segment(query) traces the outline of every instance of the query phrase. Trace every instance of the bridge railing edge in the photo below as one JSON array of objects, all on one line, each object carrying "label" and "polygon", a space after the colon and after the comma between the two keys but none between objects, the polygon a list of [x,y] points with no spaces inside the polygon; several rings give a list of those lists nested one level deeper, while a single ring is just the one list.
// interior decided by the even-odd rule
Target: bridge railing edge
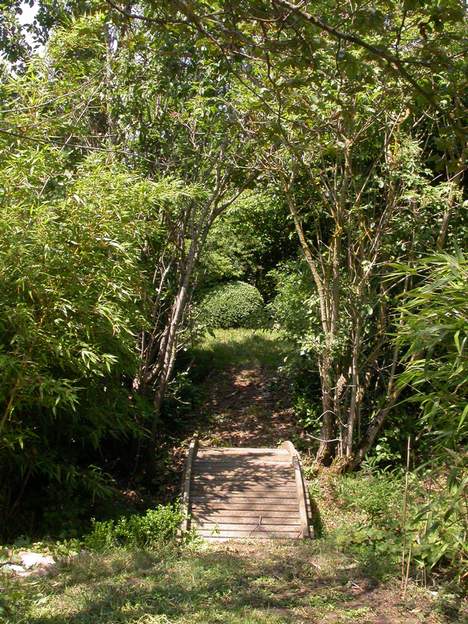
[{"label": "bridge railing edge", "polygon": [[198,449],[198,438],[196,435],[190,443],[185,464],[183,481],[182,486],[182,510],[184,515],[184,519],[182,523],[181,530],[185,532],[190,530],[191,516],[190,518],[191,506],[191,499],[190,501],[193,467],[193,463],[196,457]]},{"label": "bridge railing edge", "polygon": [[290,454],[295,474],[296,487],[299,509],[299,514],[301,522],[301,530],[303,538],[309,538],[311,537],[309,525],[309,520],[306,502],[306,496],[308,496],[308,492],[306,490],[305,482],[303,477],[300,459],[300,455],[291,441],[286,441],[280,446],[286,449]]}]

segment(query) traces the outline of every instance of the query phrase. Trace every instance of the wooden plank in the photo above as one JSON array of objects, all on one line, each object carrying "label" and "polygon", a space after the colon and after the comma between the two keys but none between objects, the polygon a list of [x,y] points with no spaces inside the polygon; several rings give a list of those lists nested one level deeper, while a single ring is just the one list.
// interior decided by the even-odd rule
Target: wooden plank
[{"label": "wooden plank", "polygon": [[202,454],[210,453],[216,455],[244,455],[246,454],[251,455],[282,456],[287,456],[289,452],[282,447],[276,448],[231,447],[200,447],[199,451]]},{"label": "wooden plank", "polygon": [[275,465],[290,465],[290,456],[286,454],[277,455],[277,454],[270,455],[270,454],[255,455],[251,454],[236,454],[232,453],[228,454],[219,454],[205,453],[198,451],[201,453],[198,457],[197,461],[202,462],[218,464],[235,464],[246,463],[254,465],[266,466]]},{"label": "wooden plank", "polygon": [[218,465],[229,465],[240,466],[249,465],[267,468],[271,466],[287,466],[291,464],[290,457],[284,456],[252,456],[243,454],[236,456],[234,455],[224,456],[198,455],[197,459],[197,463],[201,464]]},{"label": "wooden plank", "polygon": [[227,490],[234,489],[244,490],[243,489],[257,490],[266,492],[270,490],[296,490],[295,479],[287,479],[275,481],[269,480],[260,481],[236,479],[218,479],[194,478],[192,481],[192,485],[200,488],[219,489]]},{"label": "wooden plank", "polygon": [[189,448],[185,468],[184,479],[183,483],[182,504],[185,515],[185,518],[182,525],[182,530],[187,532],[190,528],[190,523],[191,501],[190,492],[192,477],[192,472],[193,462],[196,456],[198,447],[198,438],[195,436],[191,442]]},{"label": "wooden plank", "polygon": [[281,484],[266,484],[262,485],[251,482],[243,484],[241,481],[232,481],[228,482],[216,481],[199,481],[192,482],[192,487],[204,492],[224,492],[228,493],[232,491],[241,492],[255,492],[262,493],[268,496],[269,492],[276,492],[285,494],[290,493],[296,494],[296,486],[294,481],[285,482]]},{"label": "wooden plank", "polygon": [[291,504],[298,504],[297,497],[293,495],[287,497],[277,496],[279,497],[271,496],[258,496],[258,494],[254,494],[250,495],[246,494],[235,494],[229,493],[223,496],[210,496],[207,494],[201,495],[197,494],[191,498],[191,502],[196,503],[204,502],[205,503],[213,503],[219,501],[225,503],[237,503],[256,504],[260,503],[267,504],[267,503],[279,505],[283,502]]},{"label": "wooden plank", "polygon": [[279,511],[287,513],[294,512],[299,514],[299,507],[296,501],[289,503],[262,503],[244,502],[231,502],[225,503],[222,501],[209,501],[207,502],[194,502],[192,505],[192,513],[196,513],[200,512],[228,510],[247,511],[252,510],[266,513],[270,511]]},{"label": "wooden plank", "polygon": [[260,541],[264,543],[270,541],[281,542],[287,542],[293,539],[298,539],[297,536],[290,536],[286,534],[281,536],[277,535],[272,536],[257,534],[253,537],[248,535],[244,536],[229,537],[213,535],[207,536],[199,536],[204,538],[202,539],[209,543],[221,543],[231,541],[239,542]]},{"label": "wooden plank", "polygon": [[264,487],[256,485],[243,485],[238,483],[226,484],[210,484],[197,482],[193,482],[191,491],[196,495],[208,493],[209,494],[216,494],[227,495],[231,493],[234,494],[243,494],[241,493],[263,495],[271,497],[272,496],[287,497],[290,495],[295,496],[296,492],[296,487],[294,482],[292,482],[286,486],[275,486]]},{"label": "wooden plank", "polygon": [[302,537],[306,538],[310,537],[308,517],[307,512],[305,498],[304,482],[301,469],[299,455],[293,444],[289,440],[281,445],[290,453],[294,467],[296,484],[297,496],[299,507],[299,511],[301,519],[302,531]]},{"label": "wooden plank", "polygon": [[290,464],[290,456],[286,454],[281,454],[264,452],[253,454],[246,452],[234,452],[224,453],[202,452],[201,450],[200,458],[207,461],[223,461],[227,459],[231,461],[245,461],[250,462],[253,464],[257,461],[261,461],[265,462],[270,461],[274,463],[281,463]]},{"label": "wooden plank", "polygon": [[223,474],[194,474],[194,480],[200,483],[244,483],[253,485],[264,484],[266,488],[267,485],[281,485],[283,484],[296,483],[293,475],[278,476],[272,475],[265,476],[259,475],[258,476],[242,474],[233,474],[230,472]]},{"label": "wooden plank", "polygon": [[195,483],[205,484],[207,485],[211,484],[215,485],[225,483],[229,485],[237,484],[241,485],[244,484],[252,486],[262,486],[266,488],[273,486],[295,485],[296,481],[293,474],[281,476],[259,475],[256,476],[243,474],[241,473],[232,475],[232,471],[228,473],[212,474],[194,474],[193,477]]},{"label": "wooden plank", "polygon": [[207,490],[194,490],[191,501],[196,502],[204,501],[209,502],[222,501],[223,503],[230,502],[238,502],[247,501],[251,503],[260,502],[270,502],[276,504],[283,502],[297,503],[297,498],[294,491],[277,494],[274,492],[270,493],[245,491],[241,492],[231,491],[223,491],[219,492]]},{"label": "wooden plank", "polygon": [[203,511],[193,507],[192,511],[192,515],[198,517],[214,517],[257,518],[261,515],[270,519],[276,519],[281,520],[291,518],[299,518],[298,510],[295,512],[287,509],[278,511],[276,509],[268,510],[240,510],[228,508]]},{"label": "wooden plank", "polygon": [[249,481],[259,483],[290,481],[295,482],[295,475],[293,467],[287,470],[283,470],[270,469],[267,471],[262,471],[247,469],[229,470],[211,470],[207,468],[202,469],[197,466],[193,466],[193,473],[194,477],[199,480],[206,480],[211,481],[216,480]]},{"label": "wooden plank", "polygon": [[246,523],[224,523],[204,522],[197,525],[197,530],[209,530],[223,534],[227,531],[239,531],[264,532],[274,531],[281,533],[295,531],[301,533],[301,526],[300,521],[296,524],[287,525],[267,524],[263,522],[256,522],[248,524]]},{"label": "wooden plank", "polygon": [[288,477],[294,479],[294,470],[292,465],[284,468],[280,468],[276,466],[265,469],[260,469],[253,467],[240,466],[236,468],[230,467],[218,467],[200,466],[195,464],[193,468],[197,476],[227,476],[238,477],[240,476],[254,478],[284,478]]},{"label": "wooden plank", "polygon": [[203,507],[207,508],[229,508],[230,505],[235,505],[237,509],[273,509],[283,510],[294,508],[299,509],[299,505],[296,497],[282,500],[275,499],[269,500],[260,499],[254,500],[246,498],[230,498],[226,497],[222,498],[210,497],[199,497],[191,501],[191,509]]},{"label": "wooden plank", "polygon": [[243,457],[229,459],[225,458],[197,458],[194,465],[204,470],[207,469],[214,469],[237,468],[242,469],[249,468],[263,470],[271,470],[272,467],[283,470],[292,469],[292,465],[289,456],[285,462],[283,459],[277,460],[269,460],[263,459],[259,460],[250,458]]},{"label": "wooden plank", "polygon": [[[260,515],[263,517],[270,517],[271,512],[276,511],[273,509],[256,509],[254,510],[238,509],[230,507],[229,508],[203,509],[196,509],[192,512],[194,517],[215,517],[227,515],[233,517],[243,517],[232,515],[238,512],[244,512],[247,518],[250,517],[257,517]],[[290,517],[294,518],[299,516],[299,508],[291,509],[282,509],[278,518],[282,519],[285,517]]]},{"label": "wooden plank", "polygon": [[196,495],[217,495],[226,496],[230,494],[241,495],[244,493],[249,496],[254,494],[260,497],[266,496],[269,497],[295,497],[296,493],[295,484],[293,483],[286,487],[270,486],[272,487],[265,487],[249,485],[243,486],[239,484],[226,484],[225,486],[218,484],[204,484],[196,483],[192,485],[192,492]]},{"label": "wooden plank", "polygon": [[234,516],[226,510],[226,514],[204,514],[206,515],[196,514],[192,514],[192,522],[198,526],[208,523],[215,524],[259,524],[257,523],[268,525],[272,524],[282,526],[294,525],[301,526],[301,520],[298,513],[284,516],[276,517],[261,513],[256,515],[251,513],[247,516]]},{"label": "wooden plank", "polygon": [[279,532],[274,530],[266,531],[256,531],[226,530],[221,533],[204,529],[199,529],[196,534],[206,538],[230,538],[259,539],[257,538],[272,539],[278,538],[285,539],[289,538],[292,539],[296,539],[301,536],[301,531],[300,528],[296,531]]},{"label": "wooden plank", "polygon": [[269,483],[267,482],[295,481],[295,476],[293,468],[287,471],[281,471],[271,470],[267,472],[253,471],[244,469],[236,471],[229,470],[209,472],[209,470],[203,471],[196,467],[193,467],[194,477],[200,480],[205,479],[209,481],[217,480],[237,480]]}]

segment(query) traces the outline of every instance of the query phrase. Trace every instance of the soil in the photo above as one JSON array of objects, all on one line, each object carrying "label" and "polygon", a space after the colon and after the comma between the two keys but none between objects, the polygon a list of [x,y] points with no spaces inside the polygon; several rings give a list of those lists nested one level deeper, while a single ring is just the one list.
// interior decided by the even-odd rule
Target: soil
[{"label": "soil", "polygon": [[200,409],[208,428],[200,433],[200,444],[205,445],[243,447],[274,447],[283,441],[294,438],[300,434],[300,429],[296,423],[291,403],[290,391],[286,383],[277,377],[273,377],[269,370],[262,366],[246,367],[231,367],[221,372],[213,371],[204,382],[205,400]]}]

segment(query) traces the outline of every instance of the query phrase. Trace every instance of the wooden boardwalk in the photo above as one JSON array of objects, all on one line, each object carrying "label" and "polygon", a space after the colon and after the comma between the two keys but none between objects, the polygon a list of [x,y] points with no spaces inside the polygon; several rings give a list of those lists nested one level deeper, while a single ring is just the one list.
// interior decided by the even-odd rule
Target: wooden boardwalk
[{"label": "wooden boardwalk", "polygon": [[209,540],[218,540],[234,538],[274,539],[301,539],[310,537],[311,516],[309,500],[301,469],[299,456],[292,443],[287,442],[278,448],[231,448],[199,447],[195,439],[190,446],[187,458],[183,488],[183,499],[186,510],[185,531],[194,528],[197,534]]}]

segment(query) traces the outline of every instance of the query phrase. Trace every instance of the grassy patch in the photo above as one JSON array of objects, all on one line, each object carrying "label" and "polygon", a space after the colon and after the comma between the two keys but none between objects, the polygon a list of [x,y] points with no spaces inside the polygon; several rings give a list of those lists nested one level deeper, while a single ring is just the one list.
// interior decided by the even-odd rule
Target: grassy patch
[{"label": "grassy patch", "polygon": [[212,371],[223,371],[230,367],[239,366],[261,366],[272,369],[278,367],[282,362],[289,345],[281,332],[268,329],[261,329],[257,330],[242,328],[234,329],[216,329],[211,334],[206,334],[203,340],[191,350],[191,355],[194,359],[196,372],[201,376]]},{"label": "grassy patch", "polygon": [[399,575],[402,546],[402,512],[403,484],[400,477],[389,474],[384,475],[359,473],[360,474],[340,476],[325,474],[312,482],[311,493],[320,513],[324,538],[331,547],[344,554],[349,555],[365,574],[379,582]]},{"label": "grassy patch", "polygon": [[[291,624],[321,622],[377,622],[384,614],[392,622],[426,622],[432,624],[450,621],[433,611],[430,596],[411,584],[406,602],[402,601],[396,583],[380,584],[372,581],[354,558],[339,551],[331,539],[304,542],[271,542],[229,543],[210,546],[200,544],[182,549],[172,546],[163,547],[150,551],[115,550],[109,553],[83,553],[70,562],[61,564],[55,574],[50,576],[4,581],[4,592],[12,597],[6,621],[10,624]],[[419,615],[411,613],[416,603]]]}]

